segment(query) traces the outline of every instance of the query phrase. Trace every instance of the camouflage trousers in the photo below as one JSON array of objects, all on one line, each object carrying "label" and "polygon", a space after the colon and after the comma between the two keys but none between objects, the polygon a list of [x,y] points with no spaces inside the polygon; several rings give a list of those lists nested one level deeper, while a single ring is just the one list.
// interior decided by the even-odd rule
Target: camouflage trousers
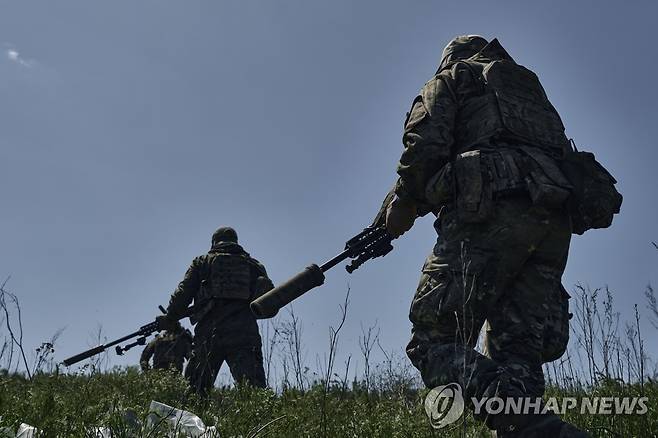
[{"label": "camouflage trousers", "polygon": [[[435,225],[439,235],[435,248],[424,264],[419,285],[410,309],[410,318],[413,324],[412,338],[407,347],[407,355],[420,371],[424,382],[429,388],[454,382],[461,384],[466,399],[488,397],[542,397],[545,388],[542,364],[559,358],[565,351],[569,335],[568,295],[560,282],[565,268],[571,235],[571,224],[568,216],[564,211],[533,206],[528,198],[516,197],[497,201],[493,218],[483,223],[464,223],[459,221],[455,211],[443,211]],[[487,325],[484,343],[485,356],[474,349],[485,321]],[[492,429],[502,426],[487,422]]]},{"label": "camouflage trousers", "polygon": [[232,376],[236,384],[246,383],[252,386],[262,388],[267,387],[263,365],[263,358],[261,344],[252,342],[240,344],[234,340],[228,341],[217,336],[208,336],[204,335],[200,336],[195,335],[193,352],[185,371],[185,376],[194,390],[199,394],[206,395],[213,386],[220,369],[225,361],[228,365]]}]

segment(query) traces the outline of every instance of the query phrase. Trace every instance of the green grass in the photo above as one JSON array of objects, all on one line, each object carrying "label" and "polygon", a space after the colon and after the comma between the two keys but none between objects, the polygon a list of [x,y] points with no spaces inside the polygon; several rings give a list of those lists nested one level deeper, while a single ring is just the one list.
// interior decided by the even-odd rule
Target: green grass
[{"label": "green grass", "polygon": [[[86,437],[90,427],[104,425],[111,428],[115,437],[128,436],[125,413],[131,410],[142,422],[146,417],[150,401],[154,400],[193,412],[201,417],[207,425],[216,425],[222,437],[253,436],[260,429],[258,436],[277,437],[438,437],[460,436],[460,430],[436,431],[430,427],[421,403],[426,391],[400,390],[385,393],[368,393],[360,389],[349,390],[333,389],[326,393],[321,385],[312,386],[310,390],[302,392],[293,389],[277,394],[271,391],[249,388],[217,389],[206,402],[189,393],[181,376],[163,372],[140,373],[134,367],[91,375],[70,375],[40,374],[29,380],[17,375],[0,375],[0,425],[15,430],[22,421],[37,427],[48,437]],[[570,411],[564,418],[594,432],[594,436],[655,437],[658,433],[658,384],[649,382],[643,387],[608,381],[587,392],[591,396],[647,396],[649,411],[646,415],[584,415]],[[468,417],[465,424],[466,436],[490,436],[487,430]],[[569,392],[551,387],[546,395],[582,397],[586,392],[574,390]],[[135,436],[149,436],[144,430],[138,430]]]}]

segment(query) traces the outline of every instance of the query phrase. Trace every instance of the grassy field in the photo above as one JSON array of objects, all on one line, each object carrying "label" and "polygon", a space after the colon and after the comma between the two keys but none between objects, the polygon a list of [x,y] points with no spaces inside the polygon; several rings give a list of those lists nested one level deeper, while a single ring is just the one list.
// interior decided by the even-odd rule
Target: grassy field
[{"label": "grassy field", "polygon": [[[247,388],[215,388],[208,400],[201,400],[189,392],[182,376],[169,372],[155,371],[142,373],[134,367],[107,369],[107,356],[97,355],[76,372],[62,373],[53,359],[57,334],[38,348],[36,359],[29,361],[21,340],[20,308],[16,297],[0,287],[0,306],[4,312],[5,341],[0,346],[0,437],[14,435],[21,422],[37,427],[45,437],[93,437],[92,428],[102,426],[109,428],[113,437],[153,437],[168,436],[162,431],[147,429],[146,422],[152,400],[197,414],[207,426],[215,426],[221,437],[470,437],[491,436],[488,430],[469,415],[445,429],[433,430],[422,404],[427,393],[405,356],[381,350],[386,361],[372,364],[372,350],[378,345],[379,328],[373,326],[364,330],[358,341],[362,353],[360,374],[349,373],[350,356],[343,372],[337,365],[336,353],[349,302],[349,290],[342,307],[338,326],[331,328],[324,362],[315,370],[310,370],[302,354],[305,350],[300,319],[291,311],[284,318],[268,322],[263,331],[265,366],[272,391]],[[647,412],[643,414],[595,415],[575,409],[567,410],[563,419],[591,432],[593,437],[658,438],[658,366],[645,352],[646,338],[654,339],[657,330],[642,331],[638,305],[633,319],[623,323],[613,304],[612,293],[607,289],[576,288],[572,302],[571,342],[566,354],[559,360],[545,365],[546,397],[564,398],[646,397]],[[658,301],[650,286],[647,290],[648,319],[652,328],[658,329]],[[10,308],[19,319],[10,319]]]},{"label": "grassy field", "polygon": [[[382,393],[355,388],[326,388],[322,385],[315,385],[304,391],[290,389],[277,394],[273,391],[248,388],[231,388],[217,389],[209,400],[203,401],[190,394],[182,377],[168,372],[151,372],[143,374],[132,368],[90,375],[37,374],[31,381],[19,375],[1,375],[0,380],[0,424],[15,431],[22,422],[38,427],[46,436],[87,437],[92,426],[106,425],[115,437],[134,436],[161,436],[138,426],[131,429],[132,418],[144,423],[151,399],[190,411],[200,416],[206,425],[215,425],[221,437],[323,437],[396,437],[491,436],[486,430],[467,416],[463,425],[450,431],[432,429],[423,408],[422,401],[426,392],[400,388],[396,391]],[[594,436],[655,437],[658,433],[658,384],[649,382],[644,385],[626,385],[609,380],[587,391],[588,396],[646,396],[650,399],[649,410],[645,415],[582,415],[578,412],[567,412],[566,419],[592,432]],[[546,395],[582,397],[585,391],[550,388]]]}]

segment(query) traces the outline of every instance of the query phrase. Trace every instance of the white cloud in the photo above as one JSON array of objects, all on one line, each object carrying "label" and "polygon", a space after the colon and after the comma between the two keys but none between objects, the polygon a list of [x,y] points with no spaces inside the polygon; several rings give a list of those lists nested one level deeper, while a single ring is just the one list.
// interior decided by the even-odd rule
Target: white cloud
[{"label": "white cloud", "polygon": [[6,49],[6,56],[9,61],[16,63],[24,67],[30,67],[34,66],[35,62],[34,60],[27,59],[21,56],[17,50],[13,48]]}]

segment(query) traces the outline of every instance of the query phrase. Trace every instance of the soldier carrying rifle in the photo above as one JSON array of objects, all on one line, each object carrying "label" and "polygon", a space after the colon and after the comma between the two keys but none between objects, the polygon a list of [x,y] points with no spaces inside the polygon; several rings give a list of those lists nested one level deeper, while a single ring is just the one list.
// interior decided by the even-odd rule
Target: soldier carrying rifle
[{"label": "soldier carrying rifle", "polygon": [[238,237],[234,228],[222,227],[213,234],[211,248],[208,253],[195,258],[171,298],[166,313],[156,318],[161,328],[173,327],[192,303],[201,307],[191,316],[192,322],[196,323],[192,356],[184,372],[194,390],[203,395],[212,387],[222,364],[226,361],[237,384],[244,382],[256,387],[266,387],[261,340],[255,316],[250,312],[249,303],[271,288],[272,284],[263,265],[249,255],[238,243]]}]

